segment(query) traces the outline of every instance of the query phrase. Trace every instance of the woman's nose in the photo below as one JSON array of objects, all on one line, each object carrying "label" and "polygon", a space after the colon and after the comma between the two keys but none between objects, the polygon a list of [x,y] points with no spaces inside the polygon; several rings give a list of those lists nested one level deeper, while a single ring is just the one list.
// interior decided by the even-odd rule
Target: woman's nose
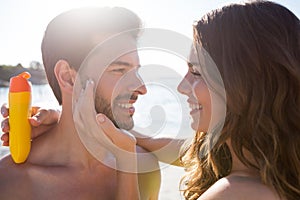
[{"label": "woman's nose", "polygon": [[182,93],[180,94],[188,95],[191,91],[191,85],[189,81],[188,80],[187,76],[185,76],[179,84],[177,88],[178,92]]}]

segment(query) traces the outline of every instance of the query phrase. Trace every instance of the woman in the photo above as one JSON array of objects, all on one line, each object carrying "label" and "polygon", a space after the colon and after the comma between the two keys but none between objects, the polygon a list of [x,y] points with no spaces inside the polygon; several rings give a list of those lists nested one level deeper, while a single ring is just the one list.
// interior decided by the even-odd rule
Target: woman
[{"label": "woman", "polygon": [[[187,172],[186,176],[182,180],[183,192],[186,199],[287,199],[295,200],[300,198],[300,63],[300,21],[292,12],[280,5],[266,1],[258,1],[241,5],[231,5],[212,11],[195,24],[194,29],[195,47],[191,54],[188,73],[178,87],[179,92],[187,96],[192,109],[191,115],[193,120],[192,127],[196,132],[194,139],[182,153],[180,164],[184,166]],[[207,51],[215,63],[222,78],[226,93],[225,98],[221,94],[220,99],[226,99],[226,108],[224,124],[218,136],[215,126],[221,123],[211,123],[211,118],[215,119],[212,112],[215,101],[213,93],[218,93],[217,85],[209,72],[209,67],[203,61],[203,48]],[[137,138],[138,144],[151,151],[157,150],[171,142],[169,151],[158,155],[160,160],[167,161],[168,156],[177,152],[183,142],[170,139]],[[222,122],[222,116],[217,122]],[[7,142],[7,136],[2,138]]]},{"label": "woman", "polygon": [[[295,15],[285,8],[275,3],[259,1],[243,5],[231,5],[212,12],[207,15],[195,25],[195,41],[209,53],[219,70],[223,80],[226,92],[227,108],[225,123],[218,141],[208,153],[199,158],[199,153],[205,151],[208,141],[205,126],[202,130],[200,121],[194,141],[181,158],[188,173],[185,177],[186,187],[184,194],[187,199],[217,199],[300,199],[300,127],[299,123],[300,119],[300,21]],[[201,69],[197,71],[192,71],[185,77],[192,87],[179,86],[179,91],[189,97],[196,97],[202,105],[203,93],[201,93]],[[205,105],[202,109],[204,115]]]},{"label": "woman", "polygon": [[[194,38],[196,44],[204,48],[215,62],[222,77],[226,93],[226,116],[223,128],[217,142],[211,145],[211,137],[214,133],[209,126],[214,98],[210,98],[216,89],[213,79],[207,76],[208,66],[194,66],[189,62],[189,70],[184,80],[178,87],[179,92],[187,96],[192,109],[191,114],[193,120],[192,127],[196,132],[194,139],[181,156],[181,161],[187,172],[186,176],[182,180],[184,196],[188,199],[300,199],[300,127],[299,123],[300,119],[300,23],[298,18],[286,8],[271,2],[260,1],[241,5],[232,5],[210,12],[194,25]],[[167,139],[141,139],[137,136],[138,144],[153,152],[172,141]],[[196,48],[198,58],[203,54]],[[177,145],[171,145],[175,149]]]}]

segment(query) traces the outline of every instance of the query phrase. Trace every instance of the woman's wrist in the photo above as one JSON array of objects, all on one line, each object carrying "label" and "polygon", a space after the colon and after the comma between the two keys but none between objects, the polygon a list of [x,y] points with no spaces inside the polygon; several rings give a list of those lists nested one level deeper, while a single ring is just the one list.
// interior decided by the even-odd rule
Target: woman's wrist
[{"label": "woman's wrist", "polygon": [[134,147],[134,151],[130,152],[127,151],[127,152],[124,151],[121,155],[117,156],[116,155],[116,160],[117,170],[125,172],[134,173],[138,172],[137,171],[137,154],[135,149]]}]

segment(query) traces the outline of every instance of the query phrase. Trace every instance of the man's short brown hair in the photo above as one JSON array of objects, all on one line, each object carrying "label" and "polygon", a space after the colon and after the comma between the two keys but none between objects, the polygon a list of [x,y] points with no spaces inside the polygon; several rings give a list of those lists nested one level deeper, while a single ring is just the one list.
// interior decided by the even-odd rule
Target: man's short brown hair
[{"label": "man's short brown hair", "polygon": [[[77,71],[80,68],[81,64],[90,51],[102,41],[115,34],[125,31],[141,28],[141,20],[136,14],[127,9],[119,7],[108,8],[108,7],[91,7],[87,8],[80,8],[71,10],[63,13],[54,18],[48,25],[42,42],[42,56],[47,76],[48,81],[60,105],[62,104],[62,98],[60,88],[54,73],[54,68],[58,60],[64,60],[68,62],[71,67]],[[138,30],[132,33],[136,39],[138,35]],[[101,37],[101,41],[95,41],[95,38]]]}]

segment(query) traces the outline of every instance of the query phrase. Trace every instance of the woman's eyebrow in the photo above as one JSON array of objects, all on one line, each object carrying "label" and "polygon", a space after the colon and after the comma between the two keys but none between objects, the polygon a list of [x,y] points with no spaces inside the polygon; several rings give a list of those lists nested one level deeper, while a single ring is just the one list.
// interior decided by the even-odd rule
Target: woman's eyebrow
[{"label": "woman's eyebrow", "polygon": [[189,62],[187,62],[188,67],[191,68],[193,67],[193,64]]},{"label": "woman's eyebrow", "polygon": [[195,63],[187,62],[188,67],[191,68],[195,67],[200,66],[199,63]]}]

